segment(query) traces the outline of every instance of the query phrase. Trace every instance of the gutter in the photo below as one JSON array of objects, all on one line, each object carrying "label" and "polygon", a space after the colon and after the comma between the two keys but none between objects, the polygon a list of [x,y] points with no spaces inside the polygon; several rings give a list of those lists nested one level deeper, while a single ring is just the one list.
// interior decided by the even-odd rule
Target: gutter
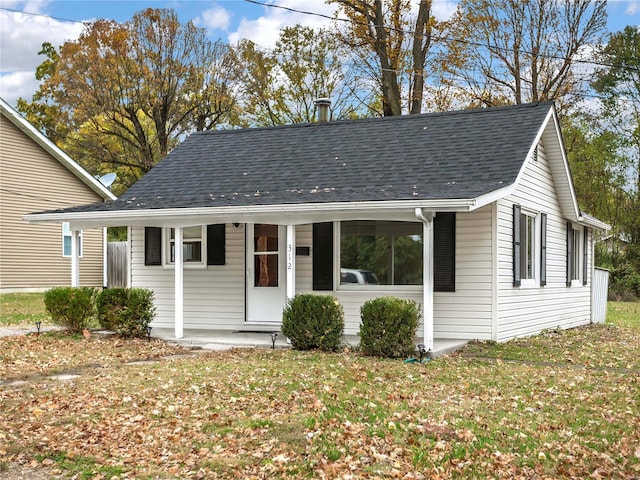
[{"label": "gutter", "polygon": [[[22,218],[32,224],[69,222],[78,226],[105,226],[136,225],[153,226],[157,224],[177,226],[185,226],[196,225],[215,217],[241,222],[250,220],[255,217],[285,215],[309,215],[313,217],[324,215],[330,216],[368,213],[375,214],[396,214],[400,209],[413,218],[415,209],[426,209],[436,211],[472,211],[476,206],[475,199],[443,199],[426,201],[380,201],[358,202],[339,202],[308,204],[288,204],[218,207],[179,208],[81,212],[50,212],[26,214]],[[301,219],[299,223],[309,223]]]}]

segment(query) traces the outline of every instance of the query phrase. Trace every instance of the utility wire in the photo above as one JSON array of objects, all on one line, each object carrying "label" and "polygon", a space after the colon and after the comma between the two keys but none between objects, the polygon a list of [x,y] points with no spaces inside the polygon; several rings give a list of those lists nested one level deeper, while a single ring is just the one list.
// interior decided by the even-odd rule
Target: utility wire
[{"label": "utility wire", "polygon": [[[265,3],[257,0],[244,0],[245,2],[267,8],[272,8],[279,9],[293,13],[297,13],[345,23],[353,23],[364,26],[369,26],[368,23],[341,17],[337,17],[325,14],[278,5]],[[494,45],[485,45],[480,43],[443,36],[435,36],[431,39],[445,43],[462,43],[480,48],[484,48],[507,52],[511,52],[514,50]],[[0,6],[0,10],[52,19],[60,21],[80,24],[85,25],[90,22],[86,21],[82,21],[59,17],[38,13],[22,11],[15,9]],[[571,62],[576,63],[600,66],[610,68],[617,68],[636,72],[640,72],[640,68],[627,65],[614,64],[590,60],[572,59]],[[415,31],[377,25],[372,25],[375,27],[381,27],[393,32],[411,35],[415,35]],[[567,57],[548,55],[537,55],[555,60],[568,61]],[[256,50],[262,53],[274,53],[273,49],[258,47],[254,44]],[[403,74],[404,70],[382,68],[381,70]],[[231,46],[220,42],[220,45],[227,48],[231,48]],[[521,50],[522,53],[532,55],[531,51]],[[426,73],[423,69],[422,73]]]},{"label": "utility wire", "polygon": [[[369,26],[368,23],[346,18],[343,18],[311,11],[297,9],[280,5],[270,4],[255,0],[244,0],[245,2],[267,8],[273,8],[295,13],[312,16],[345,23],[354,23],[358,25]],[[512,49],[452,38],[444,36],[433,36],[432,39],[446,43],[461,43],[482,48],[493,49],[510,53]],[[91,22],[76,20],[39,13],[23,11],[5,7],[0,7],[0,10],[27,15],[42,17],[64,22],[86,25]],[[587,60],[573,59],[571,62],[613,68],[620,68],[635,72],[640,70],[640,68],[624,65],[619,65],[600,62],[593,60]],[[387,30],[408,35],[414,35],[416,31],[381,26]],[[254,48],[260,53],[267,54],[276,54],[275,50],[259,47],[254,44]],[[400,69],[394,69],[382,68],[378,66],[378,70],[394,72],[400,74],[415,73]],[[566,57],[547,55],[546,58],[567,61]],[[603,99],[601,96],[590,94],[575,95],[592,98]],[[344,65],[356,66],[356,61],[351,61],[343,62]],[[231,49],[230,45],[219,42],[220,46]],[[286,54],[278,53],[281,59],[286,59]],[[532,53],[523,49],[522,53],[530,54]],[[426,74],[426,70],[422,69],[421,73]],[[291,54],[291,58],[295,57]],[[542,57],[545,55],[538,55]]]},{"label": "utility wire", "polygon": [[[248,3],[270,8],[281,9],[290,12],[319,17],[322,18],[369,27],[379,28],[398,33],[410,35],[412,36],[416,34],[416,30],[406,30],[388,26],[380,25],[370,25],[369,23],[346,18],[332,16],[320,13],[303,10],[272,4],[265,3],[257,0],[243,0]],[[430,37],[434,40],[446,43],[460,43],[481,48],[486,48],[506,52],[512,52],[513,49],[491,45],[486,45],[476,42],[437,35]],[[620,68],[635,71],[640,71],[640,68],[629,66],[612,64],[590,60],[571,59],[575,63],[590,64],[612,68]],[[548,55],[540,55],[550,59],[568,61],[567,57]],[[533,52],[521,50],[522,53],[533,55]]]}]

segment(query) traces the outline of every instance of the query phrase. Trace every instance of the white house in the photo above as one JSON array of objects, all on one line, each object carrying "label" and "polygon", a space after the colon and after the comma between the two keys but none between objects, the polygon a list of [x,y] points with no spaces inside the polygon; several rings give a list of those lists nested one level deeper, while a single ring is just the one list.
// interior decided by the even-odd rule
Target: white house
[{"label": "white house", "polygon": [[175,327],[175,337],[183,337],[183,329],[277,330],[286,300],[299,292],[331,293],[344,305],[347,335],[359,332],[359,308],[367,299],[389,295],[412,299],[421,304],[423,314],[422,333],[429,349],[434,338],[504,340],[549,328],[578,326],[591,322],[591,279],[593,267],[593,230],[609,227],[579,210],[553,104],[545,103],[486,109],[396,117],[290,125],[281,127],[194,133],[116,201],[24,216],[30,222],[70,222],[72,229],[125,224],[129,226],[131,286],[150,288],[155,292],[157,309],[156,327]]}]

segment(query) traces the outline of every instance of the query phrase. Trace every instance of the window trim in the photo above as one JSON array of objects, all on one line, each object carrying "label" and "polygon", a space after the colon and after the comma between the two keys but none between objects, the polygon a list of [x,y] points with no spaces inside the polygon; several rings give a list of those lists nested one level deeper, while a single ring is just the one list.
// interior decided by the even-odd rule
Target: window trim
[{"label": "window trim", "polygon": [[521,287],[528,288],[532,288],[537,287],[540,278],[539,271],[539,261],[536,260],[540,258],[540,247],[538,239],[539,237],[539,213],[533,211],[525,208],[521,208],[521,218],[520,222],[521,232],[527,232],[526,223],[523,227],[523,217],[531,219],[533,223],[533,230],[531,233],[531,241],[533,241],[533,246],[531,250],[531,262],[533,263],[532,274],[532,278],[524,278],[523,274],[526,270],[526,265],[522,261],[522,257],[526,256],[527,248],[527,237],[523,238],[522,233],[520,238],[521,246],[521,256],[520,267]]},{"label": "window trim", "polygon": [[[341,263],[342,235],[342,224],[346,222],[351,222],[354,220],[343,220],[334,222],[334,288],[337,292],[338,290],[355,292],[374,291],[389,291],[387,290],[417,292],[422,291],[424,287],[421,275],[421,283],[412,285],[380,284],[365,284],[341,283],[341,271],[342,267]],[[419,222],[410,222],[398,221],[398,223],[414,223],[420,225],[420,236],[423,236],[422,224]],[[394,222],[386,220],[369,220],[375,222]],[[423,256],[424,254],[424,245],[423,247]]]},{"label": "window trim", "polygon": [[[62,222],[62,258],[71,258],[71,251],[69,254],[65,254],[65,237],[70,237],[71,241],[73,241],[73,232],[70,228],[70,222]],[[83,257],[83,231],[79,229],[78,242],[78,257],[81,258]],[[70,248],[71,250],[71,243]]]},{"label": "window trim", "polygon": [[[583,280],[583,267],[584,261],[583,256],[584,240],[583,236],[584,232],[583,229],[569,221],[567,225],[567,230],[569,237],[567,240],[567,245],[571,240],[571,248],[567,257],[568,261],[567,272],[567,286],[574,287],[584,285]],[[571,257],[569,260],[569,253]]]},{"label": "window trim", "polygon": [[[189,269],[205,269],[211,267],[222,266],[226,265],[226,224],[209,224],[205,225],[193,225],[200,226],[206,233],[202,241],[204,242],[201,253],[202,261],[197,263],[195,262],[184,262],[183,267]],[[174,269],[174,263],[166,263],[166,259],[170,257],[170,245],[167,247],[167,237],[170,237],[170,227],[154,227],[144,226],[144,263],[145,267],[159,267],[165,269]]]},{"label": "window trim", "polygon": [[[545,286],[547,284],[546,273],[546,235],[544,239],[547,220],[546,214],[514,203],[513,208],[512,228],[513,248],[512,252],[513,274],[513,286],[521,288],[536,288]],[[533,230],[531,233],[531,239],[533,242],[533,247],[531,250],[531,262],[533,263],[532,278],[524,278],[524,274],[527,262],[523,262],[527,249],[527,240],[525,224],[523,219],[527,217],[533,219]],[[545,224],[544,228],[542,225],[543,221]]]},{"label": "window trim", "polygon": [[[199,240],[201,244],[200,261],[194,262],[188,262],[183,260],[183,268],[196,269],[207,269],[207,253],[206,249],[207,245],[207,225],[195,225],[191,227],[199,227],[201,233]],[[171,227],[164,227],[162,230],[162,266],[167,269],[171,269],[175,268],[175,262],[171,261],[171,250],[172,246],[175,241],[171,239],[171,230],[175,229]],[[183,235],[184,233],[184,227],[183,228]]]}]

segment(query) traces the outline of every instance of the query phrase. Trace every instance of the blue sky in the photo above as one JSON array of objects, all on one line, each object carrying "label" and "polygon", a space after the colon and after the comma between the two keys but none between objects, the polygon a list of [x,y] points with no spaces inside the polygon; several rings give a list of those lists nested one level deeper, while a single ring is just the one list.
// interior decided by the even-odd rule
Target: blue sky
[{"label": "blue sky", "polygon": [[[34,77],[35,68],[43,60],[37,54],[43,42],[48,41],[55,45],[61,45],[65,40],[77,38],[82,29],[82,22],[105,18],[123,21],[130,19],[134,13],[149,7],[175,9],[181,21],[193,20],[195,24],[206,29],[210,38],[234,43],[242,38],[248,38],[265,47],[273,46],[280,28],[298,23],[316,27],[327,25],[329,21],[320,17],[293,13],[277,8],[255,5],[243,0],[112,0],[108,1],[32,0],[0,0],[0,96],[13,106],[18,97],[30,98],[37,88],[37,83]],[[608,0],[608,31],[619,31],[627,25],[640,25],[640,0]],[[262,0],[263,2],[297,9],[331,15],[335,7],[325,4],[323,0]],[[447,18],[455,11],[456,0],[434,0],[434,14],[439,19]]]}]

